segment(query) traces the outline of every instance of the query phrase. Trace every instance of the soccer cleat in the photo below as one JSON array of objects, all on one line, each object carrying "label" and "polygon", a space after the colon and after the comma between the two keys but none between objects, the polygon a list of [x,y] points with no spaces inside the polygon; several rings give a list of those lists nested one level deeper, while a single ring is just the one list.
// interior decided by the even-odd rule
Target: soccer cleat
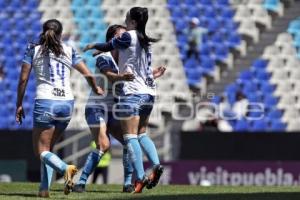
[{"label": "soccer cleat", "polygon": [[142,193],[143,188],[147,185],[149,184],[149,178],[145,176],[143,179],[144,180],[137,180],[135,181],[134,190],[132,193]]},{"label": "soccer cleat", "polygon": [[153,169],[153,170],[149,177],[149,184],[146,185],[147,189],[151,189],[157,185],[159,181],[162,174],[163,174],[164,168],[162,165],[156,165]]},{"label": "soccer cleat", "polygon": [[74,192],[81,193],[85,192],[85,184],[77,184],[73,187],[72,191]]},{"label": "soccer cleat", "polygon": [[123,188],[123,192],[126,193],[130,193],[134,192],[135,188],[134,189],[134,185],[130,184],[128,185],[124,185]]},{"label": "soccer cleat", "polygon": [[41,190],[43,191],[39,191],[38,196],[38,197],[43,198],[49,198],[50,196],[49,195],[49,191],[45,190]]},{"label": "soccer cleat", "polygon": [[64,187],[64,194],[67,195],[71,192],[72,189],[74,184],[73,182],[73,178],[74,176],[78,171],[77,167],[73,165],[68,165],[65,172],[64,177],[65,182]]}]

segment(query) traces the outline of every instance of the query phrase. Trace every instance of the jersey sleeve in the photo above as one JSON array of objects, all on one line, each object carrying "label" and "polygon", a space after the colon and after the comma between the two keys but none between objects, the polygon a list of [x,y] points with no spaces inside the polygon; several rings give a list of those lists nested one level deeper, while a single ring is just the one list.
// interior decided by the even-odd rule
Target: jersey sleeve
[{"label": "jersey sleeve", "polygon": [[131,43],[132,40],[130,34],[128,32],[124,32],[120,37],[113,38],[111,42],[112,42],[112,47],[113,45],[114,49],[125,49],[129,47]]},{"label": "jersey sleeve", "polygon": [[30,42],[27,46],[27,48],[26,48],[22,62],[25,63],[30,64],[31,66],[33,58],[34,57],[35,45],[31,43]]},{"label": "jersey sleeve", "polygon": [[99,72],[103,72],[105,70],[111,70],[116,73],[119,71],[117,69],[110,57],[106,56],[99,56],[96,61],[96,67],[101,71]]},{"label": "jersey sleeve", "polygon": [[82,58],[74,48],[72,48],[72,66],[76,65],[77,64],[82,61],[84,60]]}]

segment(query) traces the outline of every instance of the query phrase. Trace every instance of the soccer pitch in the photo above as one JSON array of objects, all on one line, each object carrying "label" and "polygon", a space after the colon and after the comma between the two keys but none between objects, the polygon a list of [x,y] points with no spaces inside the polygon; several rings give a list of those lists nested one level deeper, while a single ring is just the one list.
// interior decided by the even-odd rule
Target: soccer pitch
[{"label": "soccer pitch", "polygon": [[[63,185],[59,184],[54,184],[51,193],[51,199],[81,199],[118,200],[128,199],[149,200],[300,200],[300,187],[222,187],[218,186],[214,187],[186,186],[177,185],[167,186],[159,186],[151,190],[145,189],[143,194],[131,194],[121,193],[122,186],[118,185],[87,185],[87,192],[83,193],[72,193],[67,196],[62,192]],[[0,184],[0,200],[13,199],[19,200],[22,199],[38,199],[36,196],[38,184],[34,183],[14,183],[4,184]]]}]

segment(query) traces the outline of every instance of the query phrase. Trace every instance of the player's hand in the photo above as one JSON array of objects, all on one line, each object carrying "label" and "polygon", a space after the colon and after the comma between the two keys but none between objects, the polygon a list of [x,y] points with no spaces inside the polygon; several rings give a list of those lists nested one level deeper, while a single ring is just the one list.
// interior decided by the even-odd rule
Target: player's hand
[{"label": "player's hand", "polygon": [[16,110],[16,121],[18,124],[22,124],[22,121],[25,117],[24,111],[22,106],[18,106]]},{"label": "player's hand", "polygon": [[135,77],[134,74],[133,74],[129,72],[124,72],[126,73],[120,74],[121,78],[121,80],[128,81],[133,81]]},{"label": "player's hand", "polygon": [[104,52],[97,50],[93,52],[92,56],[94,57]]},{"label": "player's hand", "polygon": [[94,44],[89,44],[87,45],[83,48],[83,50],[84,52],[90,50],[94,48]]},{"label": "player's hand", "polygon": [[166,67],[162,66],[159,67],[153,70],[153,74],[154,78],[158,78],[164,75],[165,71],[166,71]]},{"label": "player's hand", "polygon": [[94,91],[97,95],[103,95],[105,93],[103,89],[100,87],[98,85]]}]

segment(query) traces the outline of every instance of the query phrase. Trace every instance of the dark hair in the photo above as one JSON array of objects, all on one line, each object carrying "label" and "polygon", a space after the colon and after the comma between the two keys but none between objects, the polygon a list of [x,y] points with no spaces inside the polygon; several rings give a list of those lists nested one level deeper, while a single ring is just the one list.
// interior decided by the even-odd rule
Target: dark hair
[{"label": "dark hair", "polygon": [[156,42],[160,40],[153,38],[152,38],[146,35],[146,26],[148,19],[148,9],[146,8],[138,7],[134,7],[130,9],[129,14],[131,20],[135,20],[137,24],[137,35],[139,42],[143,49],[144,49],[147,51],[150,44],[150,42]]},{"label": "dark hair", "polygon": [[120,29],[125,29],[126,31],[126,27],[121,25],[114,24],[114,25],[109,26],[109,27],[106,34],[106,42],[110,41],[115,35],[117,30]]},{"label": "dark hair", "polygon": [[49,19],[51,20],[47,20],[43,25],[43,31],[40,36],[39,43],[41,46],[42,54],[48,54],[50,49],[57,57],[63,54],[64,54],[63,48],[61,42],[61,36],[63,29],[61,22],[55,19]]}]

